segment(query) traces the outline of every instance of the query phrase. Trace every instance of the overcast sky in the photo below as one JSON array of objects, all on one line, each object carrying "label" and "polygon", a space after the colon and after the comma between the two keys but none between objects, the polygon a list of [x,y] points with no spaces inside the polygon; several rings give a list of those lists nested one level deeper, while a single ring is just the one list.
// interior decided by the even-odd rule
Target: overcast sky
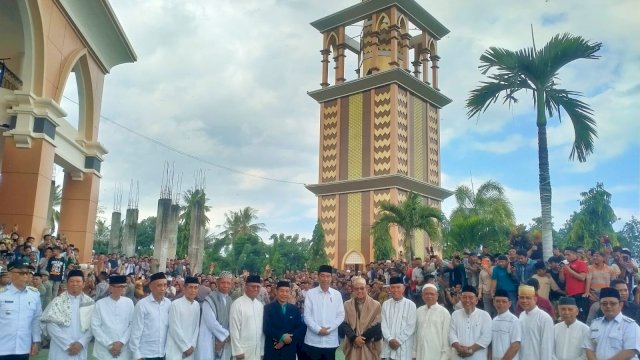
[{"label": "overcast sky", "polygon": [[[114,0],[110,2],[139,58],[136,63],[119,65],[106,78],[102,111],[103,116],[179,151],[172,151],[122,128],[107,119],[102,120],[100,141],[110,150],[103,163],[100,202],[108,215],[113,209],[113,191],[117,184],[124,186],[123,206],[124,210],[130,179],[140,182],[140,218],[155,215],[165,160],[175,164],[176,171],[183,174],[183,190],[193,186],[195,171],[204,169],[213,226],[223,224],[223,213],[249,206],[258,209],[258,216],[271,233],[296,233],[309,238],[317,217],[316,197],[300,184],[318,182],[319,105],[305,93],[320,88],[322,36],[309,23],[357,2],[353,0],[220,0],[212,1]],[[476,185],[493,178],[505,186],[519,223],[529,224],[539,213],[537,143],[534,108],[530,96],[522,96],[520,104],[512,109],[499,104],[478,118],[466,119],[464,105],[467,95],[483,78],[477,68],[480,54],[491,45],[516,50],[531,45],[531,23],[538,48],[556,33],[569,32],[604,44],[599,60],[581,60],[560,70],[561,87],[585,93],[584,100],[593,107],[599,136],[593,154],[585,164],[568,161],[572,140],[572,126],[567,116],[561,124],[557,118],[549,120],[548,133],[555,228],[559,228],[578,206],[579,194],[600,182],[612,193],[614,210],[621,220],[614,226],[619,229],[625,221],[640,214],[640,123],[638,119],[640,51],[637,39],[640,28],[636,15],[637,5],[635,0],[606,2],[588,1],[418,1],[422,6],[452,31],[439,42],[441,91],[454,101],[441,111],[441,158],[443,187],[453,190],[459,184]],[[271,181],[223,170],[215,164],[247,173],[294,183]],[[451,198],[445,201],[442,208],[448,216],[456,201]],[[63,105],[72,115],[78,107],[65,99]],[[67,88],[66,96],[78,98],[73,88]],[[360,33],[353,26],[348,33]]]}]

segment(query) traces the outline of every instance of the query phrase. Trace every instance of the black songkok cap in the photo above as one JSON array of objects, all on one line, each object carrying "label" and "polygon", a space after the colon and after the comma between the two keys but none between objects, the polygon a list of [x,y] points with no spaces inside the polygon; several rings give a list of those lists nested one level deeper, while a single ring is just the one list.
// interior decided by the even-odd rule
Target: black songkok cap
[{"label": "black songkok cap", "polygon": [[247,284],[252,283],[256,283],[260,284],[261,283],[261,279],[259,275],[249,275],[246,280],[246,282]]},{"label": "black songkok cap", "polygon": [[150,282],[152,282],[156,280],[166,279],[166,276],[164,272],[160,272],[153,274],[150,278]]},{"label": "black songkok cap", "polygon": [[477,292],[477,291],[474,286],[468,285],[463,287],[461,293],[470,292],[476,294]]},{"label": "black songkok cap", "polygon": [[535,263],[534,267],[536,270],[541,269],[545,269],[546,267],[543,261],[539,261]]},{"label": "black songkok cap", "polygon": [[575,306],[577,305],[575,299],[572,297],[561,297],[559,300],[558,306],[559,305],[571,305]]},{"label": "black songkok cap", "polygon": [[188,284],[199,284],[199,282],[198,278],[190,276],[185,278],[185,285]]},{"label": "black songkok cap", "polygon": [[289,281],[281,280],[277,282],[276,288],[278,288],[285,287],[290,288],[290,283]]},{"label": "black songkok cap", "polygon": [[320,265],[318,271],[318,273],[329,273],[331,274],[333,269],[332,268],[330,265]]},{"label": "black songkok cap", "polygon": [[69,279],[72,277],[81,277],[84,281],[84,273],[80,270],[74,270],[76,269],[69,271],[68,276],[67,274],[67,279]]},{"label": "black songkok cap", "polygon": [[506,255],[502,254],[503,255],[499,255],[497,259],[498,260],[508,260],[508,257]]},{"label": "black songkok cap", "polygon": [[126,284],[126,276],[122,275],[111,275],[109,278],[109,284],[112,285]]},{"label": "black songkok cap", "polygon": [[608,297],[612,297],[617,299],[620,300],[620,295],[618,290],[614,288],[608,287],[606,288],[602,288],[600,291],[600,299],[606,298]]},{"label": "black songkok cap", "polygon": [[389,285],[398,284],[403,284],[404,286],[404,283],[401,277],[391,277],[389,283],[391,284]]},{"label": "black songkok cap", "polygon": [[503,289],[496,289],[495,291],[494,298],[497,297],[504,297],[510,299],[509,295],[507,291]]}]

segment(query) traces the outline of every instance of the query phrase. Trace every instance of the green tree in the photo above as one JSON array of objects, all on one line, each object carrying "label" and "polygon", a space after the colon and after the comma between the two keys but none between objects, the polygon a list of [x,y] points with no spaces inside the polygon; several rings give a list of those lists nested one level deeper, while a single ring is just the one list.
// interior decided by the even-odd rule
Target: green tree
[{"label": "green tree", "polygon": [[395,257],[396,253],[392,243],[392,240],[389,231],[389,224],[380,222],[373,224],[372,229],[374,257],[376,261],[386,260]]},{"label": "green tree", "polygon": [[329,264],[329,259],[326,252],[325,234],[321,224],[319,220],[318,220],[314,228],[312,236],[310,243],[308,254],[309,254],[307,266],[310,271],[315,271],[320,265]]},{"label": "green tree", "polygon": [[274,274],[281,275],[287,270],[296,270],[303,269],[309,258],[309,241],[302,239],[300,239],[298,234],[293,235],[275,234],[270,235],[271,245],[268,245],[268,257],[270,266]]},{"label": "green tree", "polygon": [[93,249],[96,254],[108,254],[108,246],[110,235],[110,227],[106,224],[106,220],[101,217],[97,217],[96,223],[94,237]]},{"label": "green tree", "polygon": [[250,273],[261,274],[267,259],[267,247],[257,234],[247,234],[238,236],[234,241],[231,254],[233,257],[231,264],[235,265],[236,273],[240,273],[244,270],[246,270]]},{"label": "green tree", "polygon": [[621,246],[629,248],[632,254],[633,258],[640,259],[640,222],[636,217],[632,216],[631,220],[625,223],[621,231],[617,233],[618,240]]},{"label": "green tree", "polygon": [[444,216],[440,210],[427,206],[423,205],[421,198],[417,193],[410,192],[403,203],[396,205],[384,201],[380,206],[380,217],[376,220],[372,226],[374,229],[379,226],[389,228],[390,225],[394,224],[400,227],[403,233],[403,242],[405,251],[405,255],[408,260],[413,258],[415,243],[415,231],[420,230],[425,231],[433,241],[440,237],[440,223],[444,220]]},{"label": "green tree", "polygon": [[205,214],[210,211],[210,207],[205,203],[209,200],[203,190],[199,189],[192,190],[190,189],[183,194],[183,200],[185,204],[181,208],[181,213],[179,217],[178,234],[177,239],[176,256],[179,260],[187,256],[190,233],[190,228],[192,215],[192,211],[194,204],[201,203],[201,208],[204,213],[202,217],[204,223],[201,225],[205,227],[209,224],[210,220]]},{"label": "green tree", "polygon": [[224,231],[220,234],[232,242],[240,236],[245,235],[255,235],[266,230],[265,224],[256,222],[257,218],[257,210],[248,206],[237,211],[230,211],[225,214]]},{"label": "green tree", "polygon": [[482,244],[488,246],[495,251],[503,251],[507,249],[508,241],[511,231],[515,226],[515,217],[512,207],[505,194],[503,188],[498,182],[491,180],[484,183],[474,192],[473,188],[462,184],[456,188],[454,194],[457,205],[450,215],[449,222],[445,236],[449,245],[453,245],[455,250],[468,249],[475,249]]},{"label": "green tree", "polygon": [[558,73],[563,66],[578,59],[596,59],[602,44],[598,42],[589,42],[581,37],[565,33],[556,35],[542,48],[537,51],[536,46],[515,51],[494,47],[489,48],[480,58],[480,70],[485,75],[494,68],[496,72],[488,76],[489,81],[483,81],[481,86],[471,91],[466,103],[468,117],[471,118],[483,112],[503,95],[503,100],[510,105],[517,102],[516,94],[521,91],[531,92],[536,110],[536,123],[538,135],[539,190],[541,206],[543,253],[545,259],[551,256],[553,243],[552,234],[552,191],[550,179],[546,125],[547,127],[547,114],[552,118],[556,112],[560,120],[562,109],[568,115],[573,125],[574,133],[574,141],[569,158],[584,162],[593,151],[596,134],[596,121],[592,117],[592,111],[589,105],[578,99],[581,94],[577,92],[559,88]]},{"label": "green tree", "polygon": [[137,227],[136,238],[136,253],[140,256],[152,256],[155,239],[156,221],[156,216],[150,216],[140,221]]},{"label": "green tree", "polygon": [[612,241],[616,241],[616,234],[611,225],[618,220],[611,206],[611,194],[605,190],[602,183],[597,183],[595,187],[581,193],[580,209],[572,218],[571,228],[568,234],[568,244],[583,246],[590,249],[600,249],[600,239],[603,235],[607,235]]},{"label": "green tree", "polygon": [[220,271],[227,270],[232,270],[233,268],[229,260],[229,256],[226,256],[224,251],[226,244],[225,239],[212,236],[208,236],[205,240],[205,251],[204,262],[206,266],[203,266],[203,271],[208,273],[209,265],[207,264],[215,263],[215,272],[217,275]]}]

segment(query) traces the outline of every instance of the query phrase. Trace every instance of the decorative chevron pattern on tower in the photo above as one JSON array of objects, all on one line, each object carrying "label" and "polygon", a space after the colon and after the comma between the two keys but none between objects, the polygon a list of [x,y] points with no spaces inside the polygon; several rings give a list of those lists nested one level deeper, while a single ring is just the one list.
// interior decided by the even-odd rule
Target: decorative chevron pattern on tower
[{"label": "decorative chevron pattern on tower", "polygon": [[322,125],[322,159],[321,182],[328,182],[337,180],[338,138],[338,110],[337,101],[325,103],[324,109]]},{"label": "decorative chevron pattern on tower", "polygon": [[383,202],[390,202],[391,200],[391,195],[390,190],[381,190],[377,191],[374,191],[373,194],[374,217],[377,220],[377,216],[380,211],[380,204]]},{"label": "decorative chevron pattern on tower", "polygon": [[325,235],[326,252],[334,267],[337,265],[336,259],[337,245],[337,207],[338,195],[320,196],[320,219]]},{"label": "decorative chevron pattern on tower", "polygon": [[399,89],[398,92],[398,173],[408,175],[408,106],[407,91],[403,89]]},{"label": "decorative chevron pattern on tower", "polygon": [[428,106],[428,122],[427,120],[428,127],[428,183],[440,186],[439,165],[439,134],[438,113],[436,108],[432,106]]},{"label": "decorative chevron pattern on tower", "polygon": [[391,141],[390,137],[391,131],[391,96],[390,89],[388,86],[382,88],[376,89],[374,94],[374,175],[378,175],[389,174],[391,169]]}]

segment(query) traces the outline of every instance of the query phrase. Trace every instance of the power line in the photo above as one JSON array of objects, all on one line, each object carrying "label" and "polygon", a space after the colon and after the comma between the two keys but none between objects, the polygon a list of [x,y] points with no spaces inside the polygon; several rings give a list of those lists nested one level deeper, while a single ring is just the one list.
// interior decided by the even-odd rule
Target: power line
[{"label": "power line", "polygon": [[[306,185],[305,183],[269,177],[249,173],[223,165],[215,163],[192,154],[183,151],[168,145],[158,140],[141,133],[117,122],[101,114],[100,118],[122,129],[140,137],[157,145],[171,151],[192,159],[209,165],[224,170],[242,175],[269,181],[299,185]],[[78,102],[63,95],[64,98],[79,106]]]}]

